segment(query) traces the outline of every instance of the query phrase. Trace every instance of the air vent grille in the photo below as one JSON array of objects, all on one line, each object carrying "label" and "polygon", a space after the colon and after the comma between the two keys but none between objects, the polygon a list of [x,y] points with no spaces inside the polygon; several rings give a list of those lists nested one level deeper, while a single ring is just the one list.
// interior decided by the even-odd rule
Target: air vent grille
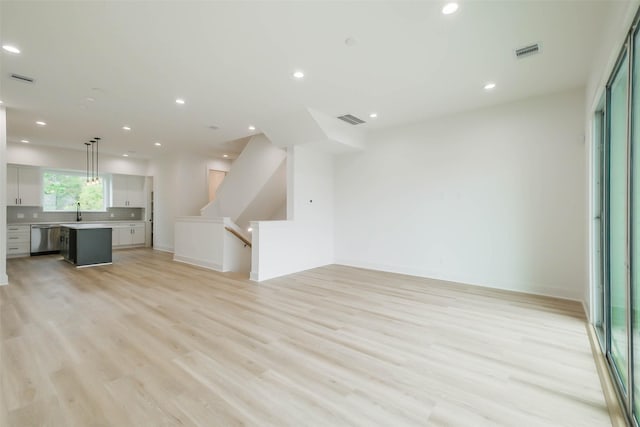
[{"label": "air vent grille", "polygon": [[540,44],[538,43],[534,43],[536,44],[529,45],[515,50],[515,54],[518,59],[530,56],[539,53],[541,49],[540,48]]},{"label": "air vent grille", "polygon": [[27,83],[34,83],[35,80],[32,78],[26,76],[15,74],[10,74],[10,77],[17,80]]},{"label": "air vent grille", "polygon": [[347,115],[338,116],[337,118],[348,123],[352,125],[356,125],[360,124],[365,123],[365,121],[357,117],[350,114],[345,114]]}]

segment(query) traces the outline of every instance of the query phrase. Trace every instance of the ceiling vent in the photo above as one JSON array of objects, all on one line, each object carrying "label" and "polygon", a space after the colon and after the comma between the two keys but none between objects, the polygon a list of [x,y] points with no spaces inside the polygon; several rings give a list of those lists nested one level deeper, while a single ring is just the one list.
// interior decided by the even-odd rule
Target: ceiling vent
[{"label": "ceiling vent", "polygon": [[540,53],[541,49],[540,43],[537,43],[516,49],[515,52],[516,58],[520,59],[526,57]]},{"label": "ceiling vent", "polygon": [[365,121],[357,117],[350,114],[345,114],[347,115],[338,116],[337,118],[348,123],[352,125],[356,125],[360,124],[365,123]]},{"label": "ceiling vent", "polygon": [[29,77],[16,74],[11,74],[10,77],[19,81],[27,83],[34,83],[35,80],[34,79]]}]

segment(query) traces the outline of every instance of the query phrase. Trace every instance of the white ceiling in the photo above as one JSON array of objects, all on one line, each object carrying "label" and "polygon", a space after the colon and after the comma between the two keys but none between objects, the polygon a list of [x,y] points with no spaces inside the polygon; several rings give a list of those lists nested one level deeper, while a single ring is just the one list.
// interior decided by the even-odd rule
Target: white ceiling
[{"label": "white ceiling", "polygon": [[[612,8],[627,7],[623,2],[597,1],[462,1],[458,13],[446,16],[440,12],[444,2],[359,1],[283,2],[192,2],[112,1],[108,2],[10,1],[0,1],[0,42],[20,47],[22,54],[0,53],[0,98],[7,108],[8,141],[30,140],[34,144],[84,149],[83,143],[95,136],[102,136],[101,151],[118,155],[133,150],[132,157],[150,157],[170,150],[193,150],[219,155],[235,148],[227,142],[250,136],[249,124],[258,128],[272,118],[307,106],[333,116],[351,113],[369,121],[361,127],[371,130],[422,120],[426,118],[585,85],[602,27]],[[535,42],[542,42],[543,54],[516,61],[513,49]],[[34,85],[17,82],[7,77],[11,72],[36,78]],[[482,88],[486,81],[495,81],[498,87],[489,94]],[[306,77],[299,82],[290,75],[297,69],[304,70]],[[354,47],[344,44],[348,36],[356,40]],[[174,102],[179,96],[187,102],[181,107]],[[35,126],[36,119],[49,123],[46,127]],[[380,114],[374,121],[368,118],[369,112]],[[128,133],[121,129],[125,124],[133,129]]]}]

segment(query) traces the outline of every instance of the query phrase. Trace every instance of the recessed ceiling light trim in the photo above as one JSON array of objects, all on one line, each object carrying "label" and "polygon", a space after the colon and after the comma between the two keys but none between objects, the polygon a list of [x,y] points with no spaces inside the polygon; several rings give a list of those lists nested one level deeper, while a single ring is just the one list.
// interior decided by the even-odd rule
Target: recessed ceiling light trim
[{"label": "recessed ceiling light trim", "polygon": [[19,142],[26,143],[28,143],[26,144],[30,143],[30,141],[25,139],[23,139]]},{"label": "recessed ceiling light trim", "polygon": [[293,77],[299,80],[304,78],[305,76],[304,72],[300,70],[297,70],[292,73]]},{"label": "recessed ceiling light trim", "polygon": [[46,122],[42,121],[36,121],[36,124],[39,126],[46,126],[47,124]]},{"label": "recessed ceiling light trim", "polygon": [[160,142],[154,142],[154,146],[157,146],[158,147],[162,145]]},{"label": "recessed ceiling light trim", "polygon": [[6,51],[15,54],[19,54],[21,53],[20,49],[12,45],[3,45],[2,48]]},{"label": "recessed ceiling light trim", "polygon": [[185,104],[185,100],[181,98],[178,98],[175,100],[176,104],[183,105]]},{"label": "recessed ceiling light trim", "polygon": [[126,126],[124,126],[121,128],[125,131],[130,131],[131,129],[131,127],[125,125]]},{"label": "recessed ceiling light trim", "polygon": [[450,2],[450,3],[445,4],[442,9],[442,14],[447,15],[453,14],[454,13],[458,10],[459,6],[458,4],[454,2]]},{"label": "recessed ceiling light trim", "polygon": [[374,112],[372,113],[370,113],[369,116],[371,118],[377,118],[378,116],[378,114]]},{"label": "recessed ceiling light trim", "polygon": [[495,89],[496,85],[494,82],[487,82],[484,86],[484,90],[490,91],[491,90]]},{"label": "recessed ceiling light trim", "polygon": [[256,127],[252,125],[250,125],[249,127],[248,125],[248,130],[253,131],[257,130],[256,129]]}]

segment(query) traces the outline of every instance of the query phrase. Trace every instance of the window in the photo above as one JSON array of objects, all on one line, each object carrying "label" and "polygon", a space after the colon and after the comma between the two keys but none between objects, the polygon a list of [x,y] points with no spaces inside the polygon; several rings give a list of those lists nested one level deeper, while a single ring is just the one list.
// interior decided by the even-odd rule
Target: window
[{"label": "window", "polygon": [[76,211],[78,201],[83,211],[106,211],[106,188],[108,188],[106,177],[102,176],[98,182],[87,182],[86,175],[80,172],[76,172],[49,170],[45,170],[43,174],[43,211]]}]

